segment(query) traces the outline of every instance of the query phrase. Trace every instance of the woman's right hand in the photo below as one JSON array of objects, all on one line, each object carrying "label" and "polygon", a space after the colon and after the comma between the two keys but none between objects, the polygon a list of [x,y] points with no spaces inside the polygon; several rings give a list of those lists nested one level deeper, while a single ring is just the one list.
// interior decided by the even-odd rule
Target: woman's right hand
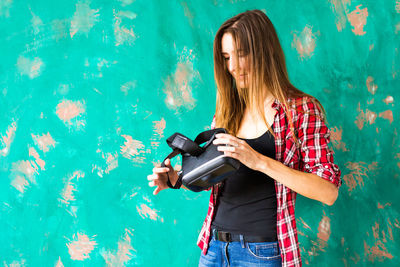
[{"label": "woman's right hand", "polygon": [[153,172],[152,174],[147,176],[147,178],[150,182],[149,181],[149,186],[152,187],[156,186],[156,188],[153,192],[153,196],[157,194],[162,190],[169,188],[167,184],[168,179],[167,174],[168,173],[171,184],[174,185],[178,179],[178,176],[177,171],[175,171],[171,165],[170,159],[166,159],[165,162],[166,167],[162,167],[158,166],[154,168],[153,167]]}]

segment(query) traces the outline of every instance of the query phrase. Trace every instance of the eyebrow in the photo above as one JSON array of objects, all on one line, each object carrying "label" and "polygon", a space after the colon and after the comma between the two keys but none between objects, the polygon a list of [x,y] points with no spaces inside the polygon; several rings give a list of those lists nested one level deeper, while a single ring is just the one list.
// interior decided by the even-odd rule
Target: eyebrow
[{"label": "eyebrow", "polygon": [[[239,49],[236,51],[240,52],[244,52],[244,49]],[[229,54],[226,52],[222,52],[223,56],[225,54]]]}]

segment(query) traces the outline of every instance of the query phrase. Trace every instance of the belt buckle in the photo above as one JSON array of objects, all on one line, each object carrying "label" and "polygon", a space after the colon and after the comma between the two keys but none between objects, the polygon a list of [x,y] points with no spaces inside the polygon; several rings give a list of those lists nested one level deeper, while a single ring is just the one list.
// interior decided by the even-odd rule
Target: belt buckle
[{"label": "belt buckle", "polygon": [[218,240],[225,242],[230,242],[232,241],[231,236],[229,232],[223,232],[218,231],[217,234]]}]

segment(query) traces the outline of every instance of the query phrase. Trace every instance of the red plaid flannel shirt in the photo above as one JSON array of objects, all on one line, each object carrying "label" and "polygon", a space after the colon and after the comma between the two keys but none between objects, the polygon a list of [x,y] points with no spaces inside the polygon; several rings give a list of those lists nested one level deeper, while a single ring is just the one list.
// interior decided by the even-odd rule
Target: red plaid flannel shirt
[{"label": "red plaid flannel shirt", "polygon": [[[323,120],[323,115],[317,106],[307,97],[300,97],[295,99],[291,98],[288,101],[297,138],[300,142],[300,146],[296,146],[292,134],[288,125],[288,119],[284,111],[283,107],[277,99],[271,106],[277,110],[274,121],[276,159],[285,165],[294,169],[315,174],[339,187],[342,183],[340,177],[341,172],[333,159],[333,152],[328,146],[330,139],[330,132]],[[282,266],[301,266],[300,247],[299,248],[295,216],[295,202],[297,193],[275,180],[276,195],[277,199],[277,233],[282,259]],[[203,253],[206,255],[210,238],[210,233],[211,223],[214,216],[215,206],[220,190],[220,185],[213,186],[210,198],[208,212],[199,236],[197,244],[201,248]],[[215,121],[213,121],[211,128],[214,128]]]}]

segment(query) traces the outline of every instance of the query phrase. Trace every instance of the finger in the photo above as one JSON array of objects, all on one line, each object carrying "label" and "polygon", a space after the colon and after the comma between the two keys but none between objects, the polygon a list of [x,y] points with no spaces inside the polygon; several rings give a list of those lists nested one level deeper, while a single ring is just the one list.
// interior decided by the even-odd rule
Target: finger
[{"label": "finger", "polygon": [[214,145],[223,144],[229,144],[230,140],[225,138],[218,138],[220,139],[215,139],[213,142]]},{"label": "finger", "polygon": [[227,138],[234,137],[232,135],[224,133],[218,133],[220,134],[216,134],[216,138],[219,138],[217,139],[222,138]]},{"label": "finger", "polygon": [[237,151],[237,147],[231,146],[218,146],[217,149],[218,151],[231,152],[235,152]]},{"label": "finger", "polygon": [[159,186],[153,191],[153,195],[157,195],[161,190]]},{"label": "finger", "polygon": [[171,165],[171,163],[169,158],[167,158],[164,162],[167,167],[170,167]]},{"label": "finger", "polygon": [[240,161],[239,154],[233,152],[225,151],[224,150],[224,155],[238,160]]},{"label": "finger", "polygon": [[165,173],[169,171],[170,169],[167,167],[162,167],[158,168],[154,168],[153,170],[153,173]]},{"label": "finger", "polygon": [[157,179],[157,176],[153,174],[152,175],[148,175],[147,178],[150,182],[151,181]]}]

